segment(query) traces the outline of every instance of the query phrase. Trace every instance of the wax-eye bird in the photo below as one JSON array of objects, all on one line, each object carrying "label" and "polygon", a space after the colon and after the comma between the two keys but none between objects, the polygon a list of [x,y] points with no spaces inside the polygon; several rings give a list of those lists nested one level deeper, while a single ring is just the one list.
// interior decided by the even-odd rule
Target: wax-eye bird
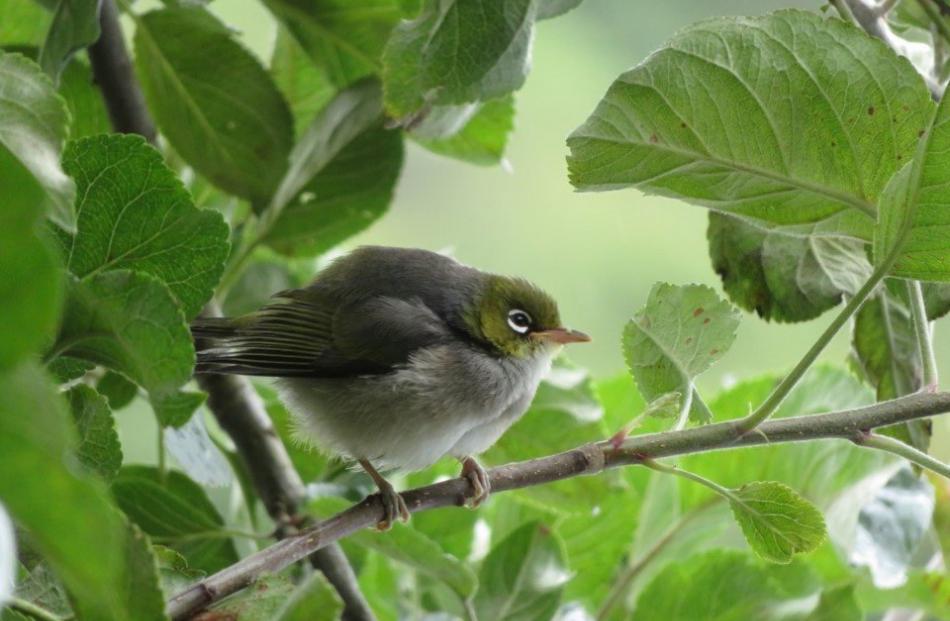
[{"label": "wax-eye bird", "polygon": [[489,479],[474,457],[489,448],[525,412],[553,357],[563,344],[590,340],[585,334],[562,327],[555,300],[526,280],[486,273],[426,250],[365,246],[333,262],[307,287],[280,292],[261,310],[236,318],[200,318],[191,325],[197,345],[197,372],[277,377],[280,396],[294,415],[302,435],[327,452],[357,461],[376,482],[386,515],[379,525],[384,529],[397,518],[408,519],[407,506],[379,471],[421,469],[450,454],[462,462],[462,474],[472,485],[471,503],[476,506],[489,496]]}]

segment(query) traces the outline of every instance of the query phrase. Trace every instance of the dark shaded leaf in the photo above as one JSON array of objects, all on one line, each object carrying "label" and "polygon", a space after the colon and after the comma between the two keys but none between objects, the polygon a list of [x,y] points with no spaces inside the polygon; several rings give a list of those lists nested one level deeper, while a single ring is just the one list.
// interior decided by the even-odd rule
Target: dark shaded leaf
[{"label": "dark shaded leaf", "polygon": [[43,69],[54,81],[58,81],[61,72],[68,63],[73,54],[95,42],[99,37],[99,10],[100,0],[58,0],[46,38],[39,55],[39,63]]},{"label": "dark shaded leaf", "polygon": [[338,88],[343,88],[364,77],[380,72],[380,56],[393,28],[402,16],[398,0],[265,0],[265,4],[295,38],[317,66],[324,70],[332,83]]},{"label": "dark shaded leaf", "polygon": [[233,542],[222,532],[224,521],[201,487],[180,472],[168,471],[163,479],[157,469],[149,466],[124,466],[112,482],[112,492],[119,506],[147,534],[182,554],[188,561],[189,566],[208,572],[216,571],[236,561],[237,555]]},{"label": "dark shaded leaf", "polygon": [[136,63],[146,99],[162,131],[179,154],[199,172],[227,192],[249,199],[255,204],[264,204],[269,200],[285,170],[292,142],[293,121],[286,104],[269,75],[254,57],[233,39],[231,32],[203,9],[192,7],[153,11],[138,19],[135,40]]},{"label": "dark shaded leaf", "polygon": [[565,562],[562,544],[555,534],[540,523],[532,522],[520,527],[494,546],[482,564],[479,574],[479,589],[475,599],[475,606],[480,619],[531,621],[546,621],[552,618],[559,605],[564,586],[571,576]]},{"label": "dark shaded leaf", "polygon": [[746,310],[755,312],[766,320],[794,322],[810,320],[838,304],[844,293],[853,294],[870,274],[870,266],[862,243],[844,238],[816,236],[789,228],[761,229],[746,221],[710,211],[707,235],[713,267],[722,279],[724,289],[731,301]]},{"label": "dark shaded leaf", "polygon": [[79,436],[79,442],[76,450],[78,458],[84,465],[107,481],[112,479],[121,466],[123,456],[113,417],[107,401],[94,390],[84,385],[77,385],[66,393]]},{"label": "dark shaded leaf", "polygon": [[132,401],[138,393],[138,389],[136,385],[120,374],[113,371],[107,371],[96,384],[96,390],[108,400],[108,405],[111,409],[116,410],[122,409]]},{"label": "dark shaded leaf", "polygon": [[450,1],[426,0],[420,14],[414,20],[401,22],[392,33],[383,56],[386,111],[397,118],[408,117],[431,105],[461,104],[480,100],[485,101],[506,95],[521,87],[529,69],[528,54],[536,7],[532,0],[484,0]]}]

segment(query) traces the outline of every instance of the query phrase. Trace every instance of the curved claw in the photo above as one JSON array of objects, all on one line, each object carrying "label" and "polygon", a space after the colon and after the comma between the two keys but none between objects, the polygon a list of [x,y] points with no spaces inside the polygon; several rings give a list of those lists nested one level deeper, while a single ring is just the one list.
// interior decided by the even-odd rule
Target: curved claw
[{"label": "curved claw", "polygon": [[379,485],[379,493],[384,509],[384,518],[377,523],[377,529],[381,531],[389,530],[397,519],[405,523],[409,521],[410,513],[404,499],[388,482],[384,485]]},{"label": "curved claw", "polygon": [[469,499],[470,506],[475,509],[488,499],[491,489],[491,483],[487,471],[473,458],[467,457],[462,460],[462,467],[461,476],[469,481],[473,491],[472,495]]}]

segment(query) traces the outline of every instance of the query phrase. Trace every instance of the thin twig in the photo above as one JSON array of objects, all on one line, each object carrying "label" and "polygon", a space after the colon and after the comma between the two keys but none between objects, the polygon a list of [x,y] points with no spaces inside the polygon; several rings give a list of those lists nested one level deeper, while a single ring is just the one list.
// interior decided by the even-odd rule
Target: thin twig
[{"label": "thin twig", "polygon": [[[853,440],[866,436],[869,429],[925,418],[950,411],[950,392],[912,395],[856,409],[768,421],[759,426],[755,433],[745,433],[735,420],[678,431],[672,431],[627,438],[618,449],[608,441],[586,445],[551,456],[494,468],[488,472],[493,493],[533,486],[582,475],[596,474],[607,468],[641,464],[644,460],[683,454],[730,449],[738,447],[833,438]],[[193,585],[169,599],[167,610],[173,620],[180,620],[218,600],[251,584],[264,573],[279,571],[316,550],[378,523],[383,518],[384,508],[376,494],[321,523],[317,527],[280,541]],[[441,507],[462,506],[471,490],[467,480],[456,478],[402,493],[410,513]]]},{"label": "thin twig", "polygon": [[950,480],[950,466],[915,448],[893,437],[876,434],[869,434],[854,441],[858,445],[891,453],[900,456],[921,467],[932,471]]},{"label": "thin twig", "polygon": [[10,610],[18,612],[22,615],[38,621],[63,621],[61,617],[29,601],[18,598],[13,598],[6,603],[6,607]]},{"label": "thin twig", "polygon": [[927,316],[921,284],[917,281],[908,281],[907,285],[910,302],[912,321],[921,357],[924,389],[931,392],[937,390],[939,382],[938,371],[934,349],[931,324]]},{"label": "thin twig", "polygon": [[[233,377],[216,379],[199,378],[199,383],[209,395],[208,407],[234,442],[269,513],[279,525],[285,527],[297,520],[297,509],[305,494],[305,488],[256,393],[245,378]],[[140,134],[153,144],[156,139],[156,129],[133,71],[118,19],[118,12],[113,0],[103,0],[100,15],[101,34],[99,40],[88,49],[94,76],[104,96],[114,129],[119,132]],[[324,574],[340,595],[345,605],[344,618],[348,621],[375,621],[374,616],[360,590],[353,570],[339,546],[334,544],[314,553],[310,558],[311,564]],[[278,535],[285,535],[287,528],[278,528]]]}]

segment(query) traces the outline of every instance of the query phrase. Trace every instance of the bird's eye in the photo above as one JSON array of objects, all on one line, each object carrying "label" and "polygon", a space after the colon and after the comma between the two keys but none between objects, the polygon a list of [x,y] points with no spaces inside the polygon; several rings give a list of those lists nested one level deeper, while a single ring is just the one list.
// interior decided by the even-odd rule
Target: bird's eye
[{"label": "bird's eye", "polygon": [[531,326],[532,320],[528,313],[519,309],[514,309],[508,312],[508,324],[512,330],[520,334],[526,334]]}]

